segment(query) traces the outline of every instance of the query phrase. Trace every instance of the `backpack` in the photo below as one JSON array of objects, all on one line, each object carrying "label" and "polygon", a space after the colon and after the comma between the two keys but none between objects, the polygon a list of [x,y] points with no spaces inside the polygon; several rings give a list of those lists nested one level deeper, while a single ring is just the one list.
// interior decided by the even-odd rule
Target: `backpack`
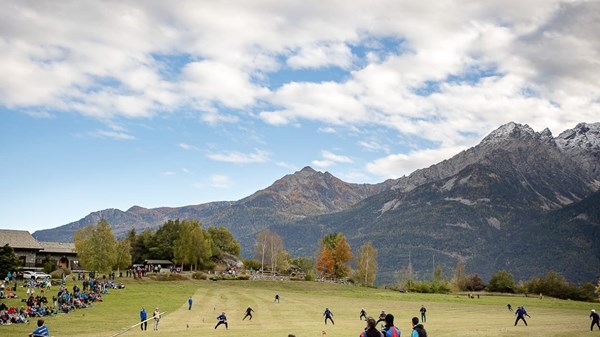
[{"label": "backpack", "polygon": [[413,330],[417,331],[419,337],[427,337],[427,333],[426,331],[421,324],[414,326]]}]

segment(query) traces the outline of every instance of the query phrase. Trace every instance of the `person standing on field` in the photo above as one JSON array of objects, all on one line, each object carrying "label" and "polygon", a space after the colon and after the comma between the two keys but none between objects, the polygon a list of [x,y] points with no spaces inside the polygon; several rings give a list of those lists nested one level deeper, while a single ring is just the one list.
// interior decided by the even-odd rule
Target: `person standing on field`
[{"label": "person standing on field", "polygon": [[245,319],[245,318],[249,316],[250,317],[249,320],[252,320],[252,312],[254,311],[250,306],[246,309],[246,313],[243,319],[244,321]]},{"label": "person standing on field", "polygon": [[385,326],[382,332],[384,336],[385,337],[400,337],[401,333],[399,329],[395,326],[394,325],[394,316],[391,314],[387,314],[385,317]]},{"label": "person standing on field", "polygon": [[413,317],[411,321],[413,329],[412,334],[411,332],[411,337],[427,337],[427,333],[422,324],[418,322],[420,321],[417,317]]},{"label": "person standing on field", "polygon": [[420,309],[421,318],[421,322],[425,323],[426,321],[426,313],[427,309],[426,309],[423,304]]},{"label": "person standing on field", "polygon": [[188,306],[189,304],[188,310],[191,310],[193,302],[192,297],[191,295],[188,300]]},{"label": "person standing on field", "polygon": [[156,307],[154,313],[153,311],[154,325],[154,329],[155,331],[158,330],[160,318],[161,318],[160,312],[158,307]]},{"label": "person standing on field", "polygon": [[143,306],[140,312],[140,319],[142,323],[140,325],[141,330],[147,330],[147,314]]},{"label": "person standing on field", "polygon": [[327,324],[327,320],[329,319],[332,323],[334,326],[335,324],[332,318],[333,314],[327,307],[323,315],[324,317],[325,315],[325,324]]},{"label": "person standing on field", "polygon": [[524,317],[525,316],[531,318],[531,316],[529,316],[523,306],[521,306],[516,310],[515,314],[517,317],[514,325],[516,326],[519,320],[523,320],[523,321],[526,326],[528,325]]},{"label": "person standing on field", "polygon": [[366,321],[367,325],[364,330],[359,336],[360,337],[383,337],[382,333],[376,329],[376,321],[371,317],[366,317]]},{"label": "person standing on field", "polygon": [[361,308],[359,319],[362,320],[363,316],[364,317],[366,321],[367,319],[367,314],[364,308]]},{"label": "person standing on field", "polygon": [[598,326],[599,331],[600,329],[600,317],[598,313],[596,313],[595,309],[592,309],[591,311],[590,318],[592,321],[590,328],[591,331],[593,331],[593,329],[594,325]]},{"label": "person standing on field", "polygon": [[381,322],[385,322],[385,319],[386,315],[385,311],[382,310],[377,321],[376,320],[376,324],[379,324]]},{"label": "person standing on field", "polygon": [[215,330],[219,325],[224,324],[226,328],[227,329],[228,329],[228,325],[226,315],[225,317],[225,312],[221,312],[223,313],[217,317],[218,322],[214,328]]}]

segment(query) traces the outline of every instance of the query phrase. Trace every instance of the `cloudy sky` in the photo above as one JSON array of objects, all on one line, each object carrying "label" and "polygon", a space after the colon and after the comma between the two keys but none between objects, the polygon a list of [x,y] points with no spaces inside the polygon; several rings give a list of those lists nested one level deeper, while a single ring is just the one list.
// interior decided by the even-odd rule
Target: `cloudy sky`
[{"label": "cloudy sky", "polygon": [[548,126],[555,135],[582,122],[600,121],[600,1],[507,0],[489,1],[287,1],[40,1],[4,0],[0,18],[0,228],[35,230],[59,226],[79,219],[93,211],[108,208],[179,206],[222,200],[238,200],[307,165],[350,182],[374,183],[403,175],[438,162],[478,143],[487,133],[510,121],[531,125],[537,132]]}]

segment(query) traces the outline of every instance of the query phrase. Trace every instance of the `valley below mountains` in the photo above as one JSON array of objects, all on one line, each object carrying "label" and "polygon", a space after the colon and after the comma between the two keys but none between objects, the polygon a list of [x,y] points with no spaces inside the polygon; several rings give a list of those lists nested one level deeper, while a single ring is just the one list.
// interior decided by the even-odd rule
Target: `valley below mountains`
[{"label": "valley below mountains", "polygon": [[600,123],[582,123],[554,137],[548,129],[538,133],[526,125],[508,123],[489,134],[477,145],[435,165],[415,171],[408,176],[375,184],[354,184],[345,182],[326,172],[318,172],[309,167],[281,178],[268,187],[238,201],[222,201],[172,208],[163,207],[150,209],[135,206],[125,211],[110,209],[94,212],[79,220],[56,228],[38,231],[33,234],[40,241],[72,242],[75,230],[104,219],[110,223],[116,236],[122,236],[133,227],[138,232],[157,228],[169,219],[198,219],[205,226],[223,226],[229,229],[242,246],[242,256],[253,257],[255,235],[265,228],[282,235],[287,250],[294,256],[314,256],[320,237],[332,232],[343,232],[355,253],[366,241],[372,241],[378,252],[379,273],[377,283],[394,283],[394,273],[411,263],[419,279],[430,279],[435,264],[442,266],[446,277],[450,277],[458,259],[465,260],[468,273],[477,273],[486,281],[498,270],[505,269],[513,274],[516,281],[544,275],[552,269],[573,282],[596,281],[600,272]]}]

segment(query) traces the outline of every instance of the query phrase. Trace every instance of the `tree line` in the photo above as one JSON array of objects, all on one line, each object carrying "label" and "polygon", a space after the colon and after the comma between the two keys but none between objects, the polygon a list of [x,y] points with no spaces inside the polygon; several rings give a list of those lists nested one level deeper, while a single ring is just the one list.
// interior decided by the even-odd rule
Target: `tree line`
[{"label": "tree line", "polygon": [[[145,230],[138,234],[133,228],[124,238],[116,240],[110,225],[104,218],[97,223],[77,230],[74,235],[75,246],[81,266],[86,269],[105,273],[128,268],[134,262],[140,263],[145,260],[156,259],[171,260],[183,269],[196,270],[209,270],[215,267],[215,263],[227,253],[239,258],[241,247],[229,230],[223,227],[211,227],[204,229],[198,220],[168,220],[156,230]],[[356,283],[372,286],[376,280],[377,270],[377,251],[369,241],[361,247],[357,257],[353,259],[351,248],[344,235],[340,233],[331,233],[321,239],[314,260],[310,257],[302,257],[292,258],[285,248],[282,238],[276,233],[264,229],[256,235],[254,259],[244,260],[245,268],[255,270],[259,272],[288,273],[296,271],[304,273],[307,279],[349,280]],[[355,270],[350,267],[352,261],[356,265]]]},{"label": "tree line", "polygon": [[450,280],[445,277],[440,267],[436,266],[433,277],[429,280],[416,280],[410,264],[405,268],[401,269],[396,275],[396,288],[408,291],[426,293],[446,293],[452,291],[476,292],[481,291],[508,293],[516,293],[537,296],[547,296],[564,299],[587,301],[594,301],[600,293],[600,280],[596,286],[588,281],[579,286],[569,283],[564,277],[552,270],[543,276],[536,276],[528,280],[515,281],[513,275],[506,270],[497,271],[486,284],[478,274],[467,274],[464,261],[459,259]]},{"label": "tree line", "polygon": [[[211,270],[225,254],[240,257],[241,247],[229,230],[223,227],[210,227],[205,230],[198,220],[167,220],[156,230],[147,229],[138,234],[132,228],[124,238],[117,240],[112,231],[110,224],[105,220],[77,230],[74,235],[75,246],[81,266],[86,269],[106,273],[131,267],[132,261],[137,263],[152,259],[171,260],[183,269],[196,270]],[[342,233],[335,232],[325,235],[319,242],[318,249],[313,257],[300,257],[292,258],[285,248],[282,238],[276,233],[264,229],[256,235],[254,259],[244,260],[245,270],[287,274],[298,272],[305,274],[305,279],[343,280],[367,286],[374,286],[377,275],[377,250],[370,241],[360,247],[357,255],[353,256],[350,244]],[[417,280],[409,259],[409,264],[396,273],[396,283],[392,287],[401,290],[426,293],[446,293],[452,291],[482,291],[530,294],[544,294],[552,297],[577,300],[593,300],[600,292],[600,280],[596,286],[588,282],[579,286],[571,284],[561,275],[553,271],[543,276],[515,283],[513,275],[503,269],[494,274],[486,284],[478,274],[467,274],[464,261],[459,258],[451,279],[446,278],[440,266],[435,266],[431,279]],[[0,275],[5,274],[19,263],[10,246],[0,247]]]}]

